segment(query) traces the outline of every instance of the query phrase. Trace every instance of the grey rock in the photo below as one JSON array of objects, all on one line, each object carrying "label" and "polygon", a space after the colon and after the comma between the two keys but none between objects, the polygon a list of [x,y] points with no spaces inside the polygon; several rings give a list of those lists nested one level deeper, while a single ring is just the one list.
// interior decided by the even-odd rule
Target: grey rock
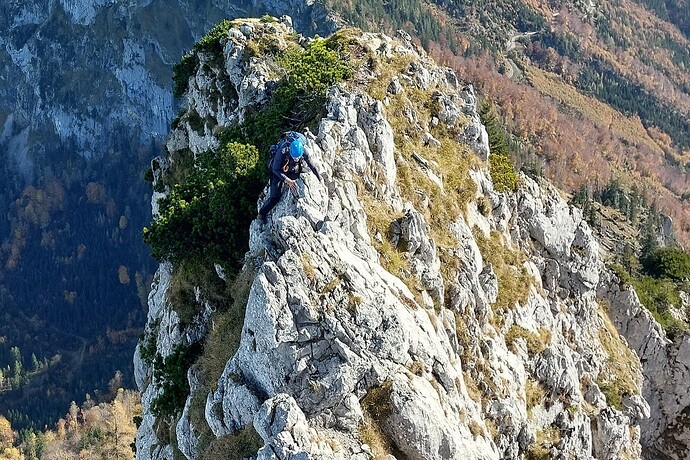
[{"label": "grey rock", "polygon": [[387,93],[394,95],[401,94],[404,90],[401,84],[400,83],[399,79],[395,78],[394,78],[389,85],[387,89]]},{"label": "grey rock", "polygon": [[[297,194],[284,193],[264,224],[251,223],[248,260],[257,268],[249,293],[239,348],[229,360],[215,390],[206,395],[205,419],[216,437],[234,433],[251,422],[265,443],[256,456],[261,459],[334,458],[369,458],[374,452],[358,438],[362,422],[371,418],[367,404],[375,397],[386,410],[375,422],[408,458],[519,459],[544,430],[558,430],[560,441],[548,451],[552,458],[640,458],[640,425],[653,418],[655,431],[665,426],[655,414],[669,395],[656,392],[657,402],[649,405],[637,393],[624,396],[624,413],[612,408],[591,378],[605,371],[609,355],[599,334],[604,327],[599,301],[608,300],[612,318],[634,349],[644,343],[658,351],[646,357],[664,367],[670,355],[658,348],[669,345],[641,312],[634,295],[616,286],[605,270],[598,245],[582,216],[566,204],[554,187],[522,177],[523,185],[513,195],[495,192],[485,164],[470,172],[477,191],[472,200],[485,200],[487,212],[478,212],[474,201],[449,227],[452,245],[437,247],[428,218],[429,208],[416,209],[404,201],[396,183],[399,165],[434,170],[434,164],[418,155],[414,161],[397,151],[385,106],[355,87],[336,86],[327,91],[327,115],[306,144],[324,182],[306,173],[298,182]],[[404,52],[414,62],[398,83],[431,90],[440,109],[437,122],[457,128],[460,138],[468,133],[466,125],[477,128],[466,142],[486,160],[489,146],[483,138],[473,88],[464,86],[411,45],[371,33],[360,38],[368,50],[386,56]],[[243,42],[226,45],[226,68],[203,75],[193,107],[224,114],[225,120],[241,119],[241,113],[270,91],[270,72],[265,63],[240,60]],[[159,351],[166,354],[177,343],[201,339],[208,327],[210,304],[191,326],[181,325],[165,300],[167,266],[162,266],[152,293],[147,334],[157,334]],[[507,251],[522,253],[523,269],[532,276],[524,296],[500,312],[493,310],[505,287],[505,272],[480,249],[475,233],[500,240]],[[150,403],[159,391],[139,353],[135,357],[145,416],[136,442],[148,452],[166,448],[155,438]],[[204,94],[225,74],[239,91],[233,108],[215,109]],[[215,142],[213,129],[195,134],[183,122],[174,143],[198,151]],[[395,276],[386,269],[376,248],[388,237],[408,264]],[[389,217],[390,235],[370,234],[367,211],[373,197]],[[184,413],[176,429],[187,456],[194,457],[194,428]],[[418,140],[428,133],[411,102],[402,110]],[[679,344],[676,386],[680,387],[688,344]],[[629,368],[632,382],[643,382],[635,362]],[[443,268],[441,258],[452,263]]]},{"label": "grey rock", "polygon": [[[188,397],[183,408],[183,412],[178,421],[175,430],[178,448],[188,460],[195,457],[199,442],[199,439],[196,433],[196,429],[192,421],[189,416],[192,398]],[[194,367],[191,367],[188,372],[188,379],[190,386],[190,393],[192,394],[198,391],[200,387],[199,380]]]},{"label": "grey rock", "polygon": [[[628,425],[629,419],[624,415],[614,409],[607,408],[600,412],[593,425],[593,448],[595,457],[600,458],[617,458],[623,454],[630,445],[631,437]],[[639,449],[635,449],[637,450],[635,457],[639,458],[640,454]]]}]

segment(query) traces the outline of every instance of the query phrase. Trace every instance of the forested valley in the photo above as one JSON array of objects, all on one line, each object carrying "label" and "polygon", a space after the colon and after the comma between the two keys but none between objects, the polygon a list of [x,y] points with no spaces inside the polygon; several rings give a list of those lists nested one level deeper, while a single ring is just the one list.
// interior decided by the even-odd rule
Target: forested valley
[{"label": "forested valley", "polygon": [[[41,430],[55,423],[72,401],[83,399],[88,392],[96,398],[107,392],[107,382],[119,371],[126,387],[133,388],[132,354],[146,317],[146,298],[154,266],[150,253],[141,240],[141,228],[150,218],[150,188],[142,176],[149,161],[159,150],[155,145],[141,146],[122,135],[114,148],[99,158],[85,159],[73,153],[76,146],[67,146],[35,164],[37,180],[33,185],[23,185],[23,178],[14,176],[11,182],[20,198],[1,201],[0,226],[7,235],[0,250],[0,382],[0,407],[15,429],[31,428]],[[5,158],[3,173],[10,180],[12,159]],[[131,151],[136,162],[115,152]]]}]

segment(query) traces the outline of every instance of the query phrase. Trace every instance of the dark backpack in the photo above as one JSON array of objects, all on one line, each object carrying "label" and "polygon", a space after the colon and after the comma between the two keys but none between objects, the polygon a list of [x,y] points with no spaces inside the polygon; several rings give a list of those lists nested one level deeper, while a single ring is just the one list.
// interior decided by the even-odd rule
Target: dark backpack
[{"label": "dark backpack", "polygon": [[277,144],[271,145],[269,149],[269,155],[268,166],[269,170],[271,170],[274,157],[279,153],[282,155],[283,167],[286,167],[288,162],[289,162],[289,158],[285,158],[285,156],[289,156],[289,145],[295,140],[300,138],[304,141],[305,140],[304,135],[294,131],[288,131],[283,134]]}]

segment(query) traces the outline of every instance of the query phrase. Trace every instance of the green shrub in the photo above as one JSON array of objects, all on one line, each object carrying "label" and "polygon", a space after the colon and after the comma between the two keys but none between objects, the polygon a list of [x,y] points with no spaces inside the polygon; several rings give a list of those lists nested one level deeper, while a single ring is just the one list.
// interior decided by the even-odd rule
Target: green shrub
[{"label": "green shrub", "polygon": [[196,71],[196,68],[199,62],[197,55],[190,52],[185,54],[178,63],[174,64],[172,69],[173,71],[173,95],[176,97],[181,97],[188,90],[189,79],[193,76]]},{"label": "green shrub", "polygon": [[317,38],[309,43],[305,50],[286,55],[280,62],[288,72],[290,82],[302,101],[318,99],[324,96],[327,89],[337,82],[348,78],[352,75],[352,71],[345,61],[344,63],[332,47],[332,42],[325,39]]},{"label": "green shrub", "polygon": [[606,398],[607,404],[612,406],[619,411],[624,409],[622,402],[621,390],[617,386],[615,382],[597,381],[597,384],[602,392]]},{"label": "green shrub", "polygon": [[490,150],[491,153],[489,158],[490,174],[496,190],[500,192],[507,192],[516,191],[518,184],[518,178],[510,158],[511,153],[507,137],[507,133],[495,114],[491,103],[487,100],[482,103],[479,109],[480,118],[487,131]]},{"label": "green shrub", "polygon": [[147,341],[141,341],[140,352],[140,357],[146,364],[151,365],[153,362],[155,357],[157,346],[157,341],[156,336],[155,331],[150,332],[146,340]]},{"label": "green shrub", "polygon": [[221,43],[221,39],[227,36],[227,32],[233,25],[232,21],[227,20],[223,20],[196,43],[193,46],[191,51],[185,54],[177,64],[173,65],[173,81],[174,85],[173,94],[177,97],[181,97],[187,89],[189,80],[195,73],[199,64],[198,52],[202,52],[211,53],[214,57],[212,61],[217,64],[222,61],[222,57],[223,47]]},{"label": "green shrub", "polygon": [[690,254],[681,249],[675,248],[666,247],[662,248],[657,248],[641,259],[641,261],[644,271],[651,276],[658,278],[669,278],[675,280],[682,280],[690,278]]},{"label": "green shrub", "polygon": [[489,100],[484,100],[479,107],[479,116],[487,131],[491,152],[493,155],[508,156],[510,151],[506,132],[495,113],[493,106]]},{"label": "green shrub", "polygon": [[633,279],[629,272],[620,264],[615,263],[610,266],[611,270],[617,275],[621,282],[628,284],[632,284]]},{"label": "green shrub", "polygon": [[209,151],[199,156],[197,167],[193,169],[182,183],[173,185],[169,195],[159,201],[160,214],[150,227],[144,229],[144,241],[151,246],[153,256],[159,260],[178,262],[186,258],[228,262],[229,267],[239,266],[245,252],[248,239],[248,227],[255,213],[255,201],[264,184],[265,164],[259,161],[259,153],[255,146],[236,143],[227,143],[218,151]]},{"label": "green shrub", "polygon": [[490,168],[490,174],[496,190],[500,192],[511,192],[517,190],[519,179],[516,173],[509,157],[504,155],[491,154],[489,158]]},{"label": "green shrub", "polygon": [[153,374],[162,390],[161,394],[152,401],[151,408],[151,412],[158,417],[172,417],[178,415],[182,410],[190,390],[187,378],[187,371],[194,362],[200,351],[200,347],[197,345],[187,347],[179,345],[168,357],[164,359],[159,355],[155,357]]},{"label": "green shrub", "polygon": [[325,93],[328,88],[352,75],[352,70],[346,61],[341,58],[336,50],[339,45],[335,40],[317,38],[308,44],[306,48],[287,52],[277,59],[286,72],[286,76],[279,81],[267,106],[260,111],[248,114],[243,125],[227,132],[226,139],[255,144],[264,153],[284,132],[290,130],[299,130],[320,118],[325,110]]},{"label": "green shrub", "polygon": [[672,316],[670,308],[680,308],[682,304],[676,283],[668,279],[659,279],[646,276],[641,276],[633,280],[633,286],[641,303],[650,311],[656,320],[672,338],[678,333],[688,329],[688,325]]}]

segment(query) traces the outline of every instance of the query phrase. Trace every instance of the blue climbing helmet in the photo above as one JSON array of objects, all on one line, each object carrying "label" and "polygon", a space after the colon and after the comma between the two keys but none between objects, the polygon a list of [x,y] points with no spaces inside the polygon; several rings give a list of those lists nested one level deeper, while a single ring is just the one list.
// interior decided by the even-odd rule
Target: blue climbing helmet
[{"label": "blue climbing helmet", "polygon": [[296,160],[300,159],[304,153],[304,142],[298,138],[293,140],[290,144],[289,148],[289,152],[291,157]]}]

